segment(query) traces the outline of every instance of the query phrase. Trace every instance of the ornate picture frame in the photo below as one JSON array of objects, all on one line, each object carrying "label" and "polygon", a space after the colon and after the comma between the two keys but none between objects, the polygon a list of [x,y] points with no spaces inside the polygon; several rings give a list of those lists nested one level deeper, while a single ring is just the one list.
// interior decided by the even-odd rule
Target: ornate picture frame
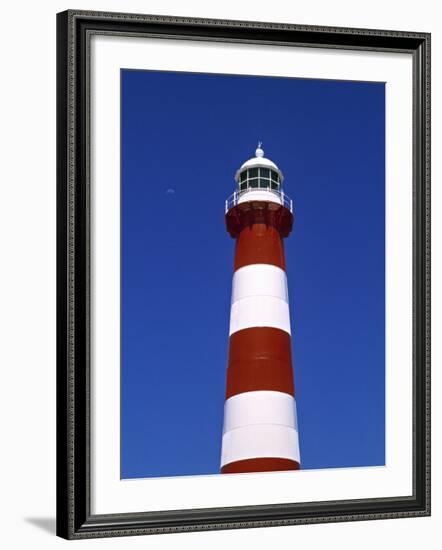
[{"label": "ornate picture frame", "polygon": [[[430,35],[426,33],[326,27],[244,21],[220,20],[68,10],[57,15],[57,522],[57,534],[63,538],[74,539],[224,529],[425,516],[430,514]],[[91,100],[91,71],[95,70],[91,40],[96,36],[136,39],[153,38],[168,41],[192,41],[195,45],[207,43],[262,45],[278,48],[305,48],[317,52],[383,53],[392,56],[409,56],[412,63],[412,189],[412,255],[412,294],[409,305],[412,310],[411,372],[412,423],[409,427],[411,440],[411,494],[395,494],[379,497],[317,500],[308,501],[221,506],[139,510],[125,509],[110,513],[95,513],[91,505],[91,494],[93,490],[91,423],[94,409],[92,385],[93,369],[91,349],[94,345],[91,323],[91,303],[93,291],[91,284],[91,265],[96,261],[91,243],[91,228],[94,223],[94,210],[91,198],[94,183],[91,171],[91,119],[95,105]]]}]

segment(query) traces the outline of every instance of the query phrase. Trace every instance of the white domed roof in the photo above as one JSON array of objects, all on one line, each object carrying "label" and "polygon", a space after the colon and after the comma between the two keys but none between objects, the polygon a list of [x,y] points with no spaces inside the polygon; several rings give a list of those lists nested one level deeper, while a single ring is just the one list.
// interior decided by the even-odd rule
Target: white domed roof
[{"label": "white domed roof", "polygon": [[237,171],[235,175],[235,179],[238,183],[239,175],[243,170],[251,168],[260,167],[272,169],[278,172],[281,182],[283,181],[284,177],[281,171],[275,163],[269,159],[264,157],[264,152],[261,146],[261,142],[259,142],[258,146],[255,152],[255,156],[244,162],[241,166]]}]

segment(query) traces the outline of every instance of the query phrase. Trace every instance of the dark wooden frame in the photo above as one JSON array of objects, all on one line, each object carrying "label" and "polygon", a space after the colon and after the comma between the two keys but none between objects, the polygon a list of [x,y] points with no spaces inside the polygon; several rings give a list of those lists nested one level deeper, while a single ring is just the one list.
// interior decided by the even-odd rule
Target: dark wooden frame
[{"label": "dark wooden frame", "polygon": [[[421,516],[430,515],[430,35],[426,33],[306,26],[271,23],[217,20],[68,10],[57,15],[57,327],[57,534],[68,539],[220,529]],[[184,39],[248,42],[290,46],[300,46],[411,53],[413,58],[413,348],[413,412],[413,458],[414,490],[412,497],[394,497],[348,501],[270,505],[97,515],[90,514],[89,443],[89,309],[90,305],[89,282],[89,190],[88,71],[90,35],[109,34],[162,36]]]}]

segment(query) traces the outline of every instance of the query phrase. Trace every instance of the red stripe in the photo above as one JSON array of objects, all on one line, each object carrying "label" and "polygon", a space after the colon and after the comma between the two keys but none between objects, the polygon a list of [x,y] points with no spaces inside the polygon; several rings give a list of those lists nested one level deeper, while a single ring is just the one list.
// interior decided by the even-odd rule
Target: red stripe
[{"label": "red stripe", "polygon": [[285,270],[285,259],[283,241],[277,229],[269,225],[256,223],[243,229],[237,238],[235,255],[234,270],[238,269],[245,266],[255,264],[267,264],[274,265]]},{"label": "red stripe", "polygon": [[293,373],[291,355],[291,339],[288,333],[279,329],[267,327],[253,327],[236,332],[230,336],[229,356],[227,374],[227,380],[226,399],[237,394],[250,391],[269,390],[278,391],[294,395]]},{"label": "red stripe", "polygon": [[289,459],[281,458],[263,457],[265,458],[257,458],[241,460],[224,465],[221,469],[221,474],[236,473],[265,472],[277,471],[299,470],[300,466],[298,462]]}]

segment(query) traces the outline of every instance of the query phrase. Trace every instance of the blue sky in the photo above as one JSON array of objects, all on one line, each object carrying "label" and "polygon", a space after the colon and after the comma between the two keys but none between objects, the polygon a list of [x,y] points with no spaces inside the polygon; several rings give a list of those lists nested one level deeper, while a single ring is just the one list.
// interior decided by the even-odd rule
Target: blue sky
[{"label": "blue sky", "polygon": [[122,70],[122,154],[121,453],[121,478],[218,474],[221,445],[234,243],[224,228],[224,200],[234,191],[234,171],[252,155],[260,139],[266,154],[285,172],[285,191],[294,200],[295,218],[294,230],[285,242],[292,328],[292,341],[302,469],[383,465],[385,452],[384,281],[385,185],[385,84],[374,83]]}]

